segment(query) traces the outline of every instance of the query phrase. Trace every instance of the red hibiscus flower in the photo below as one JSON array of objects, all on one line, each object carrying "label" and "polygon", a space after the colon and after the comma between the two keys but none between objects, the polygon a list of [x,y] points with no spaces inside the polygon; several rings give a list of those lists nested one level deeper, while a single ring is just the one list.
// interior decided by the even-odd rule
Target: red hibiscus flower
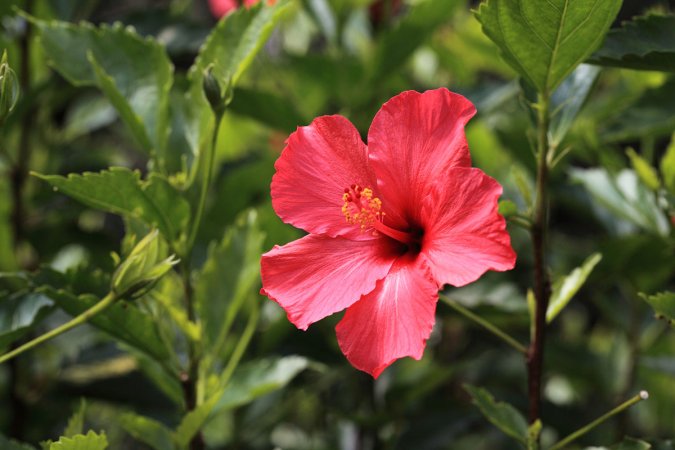
[{"label": "red hibiscus flower", "polygon": [[503,218],[497,213],[497,201],[503,190],[498,183],[471,164],[464,126],[475,113],[475,107],[466,99],[445,89],[424,92],[402,92],[384,104],[371,123],[366,147],[354,125],[341,116],[322,116],[290,135],[285,148],[276,163],[271,189],[273,207],[282,220],[307,231],[308,235],[282,247],[276,246],[261,257],[262,293],[281,305],[292,323],[303,330],[314,322],[346,308],[346,313],[336,328],[340,348],[353,366],[376,377],[396,359],[407,356],[420,359],[434,323],[438,291],[444,284],[462,286],[474,281],[488,270],[504,271],[513,268],[515,259]]},{"label": "red hibiscus flower", "polygon": [[[209,0],[209,7],[213,16],[217,18],[220,18],[233,11],[237,9],[241,6],[248,8],[258,3],[261,0]],[[276,0],[269,0],[266,4],[273,5]]]}]

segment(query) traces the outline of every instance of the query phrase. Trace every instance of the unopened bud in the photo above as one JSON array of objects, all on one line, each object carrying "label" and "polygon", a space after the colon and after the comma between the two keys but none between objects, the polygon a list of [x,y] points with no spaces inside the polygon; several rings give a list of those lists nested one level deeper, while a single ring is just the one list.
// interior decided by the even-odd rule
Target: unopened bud
[{"label": "unopened bud", "polygon": [[12,70],[7,61],[7,54],[4,50],[2,58],[0,61],[0,124],[2,124],[11,112],[16,104],[19,96],[19,84],[15,72]]},{"label": "unopened bud", "polygon": [[231,78],[228,78],[224,83],[224,89],[221,88],[221,84],[213,72],[213,66],[211,65],[204,71],[203,84],[204,93],[211,107],[216,114],[222,114],[231,101],[232,101],[233,93]]},{"label": "unopened bud", "polygon": [[137,298],[147,293],[161,277],[167,273],[178,261],[173,255],[166,257],[166,245],[160,240],[158,232],[154,230],[138,242],[126,259],[120,263],[113,275],[111,288],[118,297]]}]

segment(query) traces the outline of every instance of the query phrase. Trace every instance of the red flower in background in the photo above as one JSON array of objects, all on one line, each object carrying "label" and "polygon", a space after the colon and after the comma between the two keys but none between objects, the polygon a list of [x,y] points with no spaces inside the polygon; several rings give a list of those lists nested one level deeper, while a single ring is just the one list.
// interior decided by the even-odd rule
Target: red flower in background
[{"label": "red flower in background", "polygon": [[[241,6],[248,8],[258,3],[261,0],[209,0],[209,7],[213,16],[217,18],[220,18],[233,11],[237,9]],[[273,5],[276,0],[268,0],[267,5]]]},{"label": "red flower in background", "polygon": [[420,359],[433,326],[439,288],[446,284],[461,286],[474,281],[488,270],[507,270],[513,268],[515,259],[503,218],[497,213],[497,201],[503,190],[498,183],[471,164],[463,127],[476,112],[469,100],[444,88],[423,93],[411,91],[401,93],[384,104],[371,123],[366,147],[354,125],[341,116],[322,116],[290,135],[285,148],[276,163],[271,189],[273,207],[281,219],[310,233],[282,247],[276,246],[261,257],[262,292],[283,307],[291,322],[303,330],[316,321],[346,308],[346,313],[336,329],[339,346],[353,366],[376,377],[396,359],[407,356]]}]

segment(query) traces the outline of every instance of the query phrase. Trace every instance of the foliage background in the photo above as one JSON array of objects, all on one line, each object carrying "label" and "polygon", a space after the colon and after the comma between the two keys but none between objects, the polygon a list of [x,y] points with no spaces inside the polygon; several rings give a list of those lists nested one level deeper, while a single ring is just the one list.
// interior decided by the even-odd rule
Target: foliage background
[{"label": "foliage background", "polygon": [[[232,400],[209,416],[203,435],[212,448],[269,449],[506,449],[519,447],[485,420],[463,387],[465,383],[482,386],[520,410],[526,410],[525,368],[522,357],[439,302],[435,328],[422,361],[399,360],[376,381],[350,367],[337,347],[334,330],[339,314],[299,333],[276,305],[257,295],[257,262],[260,252],[299,237],[298,231],[281,223],[270,208],[269,187],[274,163],[288,134],[318,115],[340,113],[353,121],[365,137],[370,121],[383,102],[403,90],[445,86],[470,98],[479,111],[466,130],[475,164],[504,185],[505,196],[523,212],[530,206],[535,169],[532,151],[531,119],[517,78],[469,10],[477,5],[458,0],[427,0],[381,3],[379,11],[365,0],[308,0],[291,4],[259,54],[235,88],[217,140],[214,180],[190,262],[201,273],[198,285],[207,313],[223,314],[236,296],[234,285],[246,291],[223,354],[231,354],[258,303],[261,316],[241,364],[230,384]],[[550,263],[553,280],[561,279],[595,253],[603,255],[576,296],[550,326],[546,351],[542,441],[552,443],[644,388],[651,398],[599,427],[580,440],[580,446],[608,446],[630,435],[667,450],[675,430],[675,334],[638,295],[674,289],[672,197],[663,197],[660,175],[642,168],[640,160],[657,169],[675,130],[674,43],[673,33],[660,35],[670,70],[646,71],[582,65],[578,84],[560,95],[584,104],[558,146],[570,151],[551,173]],[[50,66],[68,65],[70,52],[49,52],[14,6],[40,19],[101,24],[119,21],[164,45],[175,68],[175,86],[188,87],[187,73],[203,41],[216,24],[205,3],[185,1],[11,0],[0,4],[0,47],[6,48],[23,90],[18,105],[3,128],[0,193],[0,347],[55,327],[72,314],[67,294],[35,289],[46,284],[70,294],[104,295],[115,265],[110,252],[126,254],[144,229],[139,221],[92,209],[60,193],[38,177],[28,177],[19,201],[11,196],[16,174],[14,164],[29,147],[28,169],[43,174],[93,173],[115,165],[140,170],[144,176],[157,168],[106,97],[90,84],[77,86]],[[104,431],[112,449],[151,448],[133,437],[143,415],[174,429],[182,419],[182,402],[143,348],[111,336],[94,323],[68,333],[0,368],[0,428],[6,436],[34,444],[61,435],[69,418],[86,398],[85,431]],[[532,252],[527,232],[511,223],[509,230],[519,259],[515,271],[490,274],[464,289],[447,288],[447,294],[525,342],[530,331],[526,295],[531,282]],[[173,272],[133,306],[171,343],[173,357],[183,361],[189,344],[179,337],[189,329],[174,302],[181,278]],[[169,182],[180,187],[191,175],[192,157],[175,133],[169,136],[164,163]],[[674,6],[666,2],[625,1],[613,27],[639,13],[666,14]],[[25,207],[18,225],[11,214],[17,200]],[[195,193],[187,189],[184,201],[194,206]],[[181,203],[166,202],[178,216]]]}]

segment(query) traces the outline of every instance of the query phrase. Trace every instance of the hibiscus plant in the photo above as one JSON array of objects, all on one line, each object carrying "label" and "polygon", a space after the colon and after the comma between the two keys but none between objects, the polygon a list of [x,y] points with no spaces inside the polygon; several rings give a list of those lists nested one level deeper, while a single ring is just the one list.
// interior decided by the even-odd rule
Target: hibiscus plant
[{"label": "hibiscus plant", "polygon": [[0,392],[0,450],[378,449],[674,449],[675,429],[675,113],[675,16],[667,2],[619,0],[368,0],[181,0],[104,2],[97,0],[4,0],[0,6]]}]

